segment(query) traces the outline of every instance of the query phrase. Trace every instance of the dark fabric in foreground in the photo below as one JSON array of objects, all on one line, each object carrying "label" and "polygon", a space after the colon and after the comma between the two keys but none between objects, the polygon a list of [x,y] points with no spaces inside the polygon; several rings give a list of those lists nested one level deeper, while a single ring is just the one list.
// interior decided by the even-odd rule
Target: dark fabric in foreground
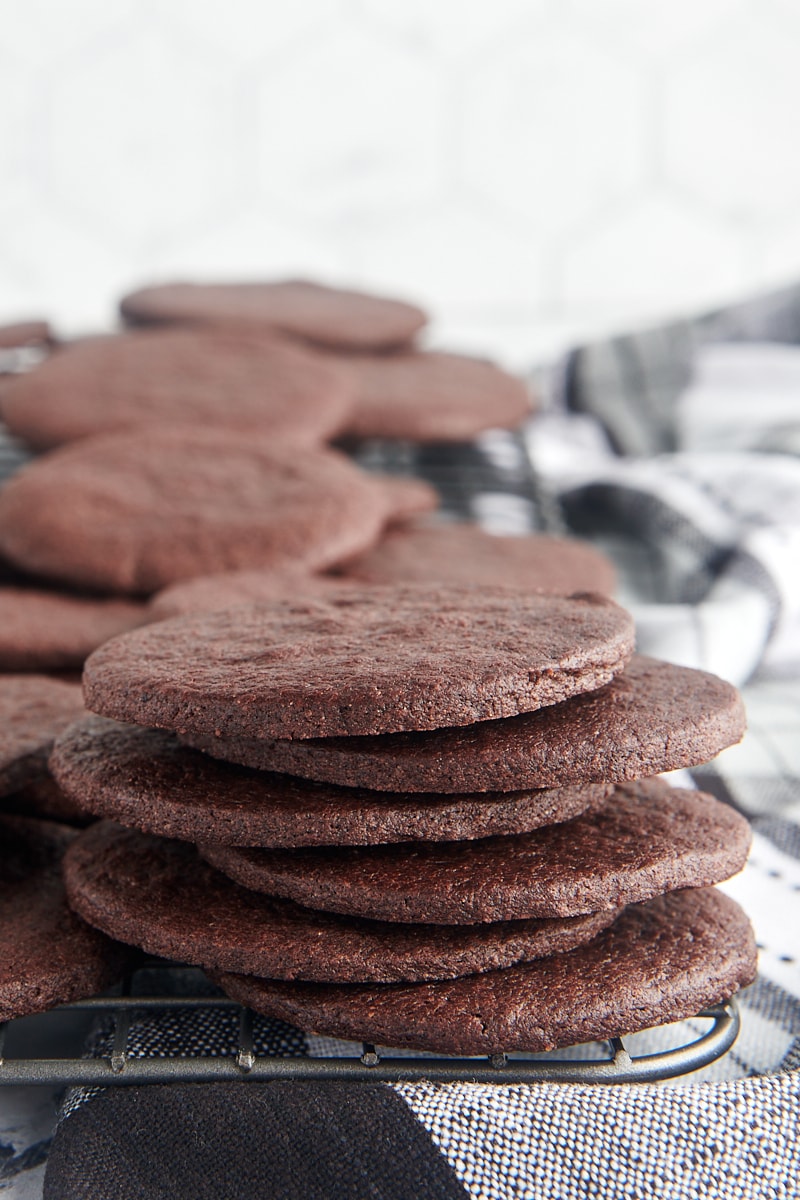
[{"label": "dark fabric in foreground", "polygon": [[219,1084],[125,1088],[107,1091],[70,1117],[68,1137],[58,1137],[53,1144],[44,1192],[45,1200],[266,1200],[329,1200],[335,1196],[355,1200],[463,1200],[465,1193],[447,1162],[400,1096],[388,1087],[297,1082],[260,1085]]}]

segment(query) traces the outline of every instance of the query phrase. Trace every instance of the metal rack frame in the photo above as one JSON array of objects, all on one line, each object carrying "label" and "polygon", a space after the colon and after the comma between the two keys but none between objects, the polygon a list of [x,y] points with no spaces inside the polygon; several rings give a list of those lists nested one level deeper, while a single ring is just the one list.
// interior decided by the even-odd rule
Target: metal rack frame
[{"label": "metal rack frame", "polygon": [[[711,1022],[711,1027],[692,1041],[668,1050],[638,1056],[630,1054],[621,1037],[597,1044],[607,1047],[607,1057],[566,1060],[546,1055],[526,1056],[499,1054],[484,1058],[383,1056],[374,1045],[363,1043],[360,1057],[313,1057],[267,1056],[255,1052],[253,1038],[253,1012],[224,995],[131,994],[130,977],[120,995],[96,997],[61,1006],[56,1012],[81,1012],[113,1020],[108,1051],[96,1057],[3,1057],[6,1032],[11,1022],[0,1026],[0,1085],[111,1086],[191,1082],[304,1080],[378,1083],[463,1081],[510,1084],[542,1082],[605,1084],[654,1082],[692,1072],[717,1060],[734,1044],[740,1028],[739,1011],[734,999],[710,1007],[696,1015]],[[231,1010],[238,1013],[238,1044],[230,1055],[138,1056],[129,1052],[130,1025],[138,1013],[201,1010]],[[34,1019],[47,1020],[46,1013]]]}]

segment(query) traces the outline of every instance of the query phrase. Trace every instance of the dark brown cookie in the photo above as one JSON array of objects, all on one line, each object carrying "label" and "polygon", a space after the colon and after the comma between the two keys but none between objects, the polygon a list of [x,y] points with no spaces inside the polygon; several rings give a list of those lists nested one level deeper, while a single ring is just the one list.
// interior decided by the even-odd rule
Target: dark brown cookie
[{"label": "dark brown cookie", "polygon": [[0,675],[0,796],[12,794],[28,784],[47,776],[47,759],[56,736],[84,713],[80,686],[35,675]]},{"label": "dark brown cookie", "polygon": [[274,601],[316,600],[344,594],[355,587],[363,590],[363,586],[335,576],[288,570],[257,569],[223,572],[212,575],[204,575],[172,585],[153,596],[147,606],[152,619],[161,620],[192,613],[218,612],[232,607]]},{"label": "dark brown cookie", "polygon": [[48,776],[31,782],[12,795],[0,798],[0,812],[33,817],[81,827],[91,823],[94,818],[77,802],[63,792],[53,779]]},{"label": "dark brown cookie", "polygon": [[121,974],[130,953],[84,922],[68,909],[61,873],[61,860],[75,832],[52,823],[0,815],[0,995],[0,1022],[29,1014],[93,994],[110,985]]},{"label": "dark brown cookie", "polygon": [[187,330],[168,330],[86,338],[62,349],[33,370],[18,376],[5,387],[1,415],[11,431],[39,450],[102,433],[168,424],[260,432],[276,443],[317,444],[340,431],[354,400],[354,381],[345,368],[286,341],[275,339],[252,340],[222,333]]},{"label": "dark brown cookie", "polygon": [[380,482],[386,490],[388,499],[392,507],[391,522],[403,525],[412,518],[434,511],[439,505],[439,495],[435,489],[423,480],[415,477],[374,473],[371,477]]},{"label": "dark brown cookie", "polygon": [[32,346],[45,347],[53,343],[55,339],[51,328],[47,322],[38,320],[28,320],[0,326],[0,349],[16,349]]},{"label": "dark brown cookie", "polygon": [[501,585],[566,595],[579,591],[593,591],[611,596],[615,587],[615,573],[612,563],[586,542],[537,534],[518,536],[498,536],[489,534],[476,525],[454,523],[434,525],[417,525],[387,531],[379,543],[364,555],[340,568],[337,572],[346,578],[370,584],[425,583]]},{"label": "dark brown cookie", "polygon": [[385,490],[341,455],[321,450],[292,450],[291,455],[262,437],[218,430],[163,430],[150,434],[140,431],[92,438],[51,452],[23,468],[0,492],[0,550],[17,566],[46,577],[98,590],[149,594],[176,581],[222,570],[257,567],[321,569],[359,553],[375,541],[392,508]]},{"label": "dark brown cookie", "polygon": [[552,787],[584,782],[635,779],[705,762],[742,737],[746,719],[740,695],[730,684],[708,673],[638,656],[603,689],[530,714],[425,733],[303,740],[249,740],[181,735],[185,742],[219,758],[249,766],[347,786],[396,791],[434,791],[442,793]]},{"label": "dark brown cookie", "polygon": [[632,651],[632,618],[611,601],[595,595],[560,598],[493,589],[420,588],[376,589],[318,601],[278,602],[208,614],[191,615],[137,630],[96,651],[87,662],[83,681],[88,707],[100,714],[142,725],[224,737],[308,737],[458,725],[537,708],[602,685],[624,666]]},{"label": "dark brown cookie", "polygon": [[416,352],[392,355],[352,356],[343,360],[355,377],[357,387],[355,403],[344,429],[345,435],[357,438],[385,438],[427,442],[466,441],[489,428],[515,428],[533,412],[533,399],[524,382],[487,361],[454,354],[434,352]]},{"label": "dark brown cookie", "polygon": [[425,984],[371,986],[282,983],[231,974],[216,975],[216,981],[236,1000],[261,1013],[282,1019],[310,1032],[383,1045],[462,1055],[483,1055],[515,1051],[539,1051],[613,1037],[693,1016],[704,1008],[728,998],[756,976],[756,948],[748,919],[734,901],[713,889],[682,891],[629,907],[610,928],[581,948],[522,965],[452,981]]},{"label": "dark brown cookie", "polygon": [[415,840],[448,841],[522,832],[553,822],[567,820],[604,800],[611,786],[599,784],[549,790],[452,796],[392,794],[320,785],[218,762],[180,745],[173,734],[126,725],[91,716],[70,727],[57,741],[49,766],[67,796],[86,813],[106,817],[148,832],[191,841],[208,841],[245,846],[288,847],[319,845],[358,845]]},{"label": "dark brown cookie", "polygon": [[748,822],[728,806],[703,793],[672,789],[658,779],[618,787],[602,805],[565,823],[544,827],[526,834],[472,841],[296,850],[269,850],[207,845],[200,847],[205,859],[244,886],[322,910],[390,921],[465,924],[523,919],[564,917],[624,906],[679,888],[708,886],[726,879],[744,867],[751,839]]},{"label": "dark brown cookie", "polygon": [[71,845],[65,860],[64,872],[70,904],[87,921],[111,936],[156,954],[207,967],[275,978],[349,982],[442,979],[503,967],[532,958],[571,949],[596,935],[612,921],[615,913],[563,921],[519,921],[472,929],[426,925],[402,926],[319,913],[243,889],[201,861],[192,845],[141,834],[109,822],[96,823]]},{"label": "dark brown cookie", "polygon": [[80,668],[89,653],[111,637],[142,624],[147,615],[146,606],[129,601],[85,597],[24,587],[0,586],[0,671],[58,671]]},{"label": "dark brown cookie", "polygon": [[257,332],[278,331],[315,344],[353,350],[386,350],[406,345],[426,323],[426,315],[422,310],[404,302],[356,291],[330,287],[302,280],[265,282],[199,284],[179,282],[146,287],[124,297],[120,304],[121,314],[130,323],[140,325],[174,323],[224,327]]}]

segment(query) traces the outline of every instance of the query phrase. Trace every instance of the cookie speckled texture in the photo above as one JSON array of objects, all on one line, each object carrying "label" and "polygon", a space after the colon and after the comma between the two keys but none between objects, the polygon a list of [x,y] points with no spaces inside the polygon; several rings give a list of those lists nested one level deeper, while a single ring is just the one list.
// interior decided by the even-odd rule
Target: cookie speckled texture
[{"label": "cookie speckled texture", "polygon": [[47,759],[56,736],[65,730],[67,726],[85,714],[80,686],[34,675],[0,675],[0,796],[12,794],[28,784],[47,776]]},{"label": "cookie speckled texture", "polygon": [[734,901],[713,889],[679,891],[627,909],[609,929],[579,949],[518,966],[452,981],[425,984],[370,986],[278,983],[234,974],[220,974],[215,979],[236,1001],[309,1032],[391,1046],[462,1055],[483,1055],[515,1051],[540,1051],[622,1035],[692,1016],[707,1006],[722,1001],[753,980],[756,969],[756,947],[748,919]]},{"label": "cookie speckled texture", "polygon": [[370,584],[423,583],[502,585],[566,595],[580,590],[612,595],[615,585],[615,571],[610,561],[586,542],[544,535],[500,536],[489,534],[476,525],[454,523],[443,525],[423,525],[387,531],[379,543],[364,555],[338,570],[343,577]]},{"label": "cookie speckled texture", "polygon": [[128,601],[76,596],[26,587],[0,587],[0,671],[50,671],[80,668],[89,653],[111,637],[142,624],[146,618],[146,609],[143,605]]},{"label": "cookie speckled texture", "polygon": [[341,455],[321,450],[281,450],[264,437],[218,430],[163,430],[151,434],[141,431],[100,436],[52,451],[20,470],[0,493],[0,549],[14,564],[39,575],[98,590],[149,594],[181,579],[223,570],[292,565],[310,570],[322,569],[366,550],[376,539],[393,509],[383,489]]},{"label": "cookie speckled texture", "polygon": [[612,921],[614,913],[564,921],[521,921],[474,929],[442,928],[432,925],[403,926],[318,913],[241,888],[201,861],[193,847],[102,822],[93,826],[71,845],[65,861],[65,878],[71,905],[84,919],[114,937],[155,953],[204,966],[280,979],[378,981],[441,979],[507,966],[539,956],[569,950],[599,933]]},{"label": "cookie speckled texture", "polygon": [[173,734],[124,725],[98,717],[90,717],[70,727],[56,743],[49,765],[67,796],[85,812],[168,837],[248,846],[287,847],[318,845],[356,845],[417,840],[450,841],[521,832],[571,818],[604,800],[611,787],[601,784],[550,790],[452,796],[380,793],[315,784],[218,762],[180,745]]},{"label": "cookie speckled texture", "polygon": [[84,679],[87,706],[104,716],[148,726],[229,738],[277,737],[295,738],[460,725],[534,709],[602,685],[624,666],[633,648],[633,619],[613,602],[596,595],[561,598],[487,589],[421,588],[378,589],[323,601],[282,602],[175,619],[126,634],[96,651],[87,662]]},{"label": "cookie speckled texture", "polygon": [[45,1010],[57,1004],[89,996],[109,986],[120,975],[129,956],[127,951],[82,921],[68,909],[61,873],[61,860],[76,832],[51,823],[2,815],[0,819],[0,991],[0,1021]]},{"label": "cookie speckled texture", "polygon": [[253,332],[278,331],[319,345],[356,350],[387,350],[407,345],[427,322],[426,313],[413,305],[390,298],[299,280],[273,282],[217,283],[200,284],[179,282],[146,287],[124,297],[119,305],[123,317],[132,324],[178,323],[243,329]]},{"label": "cookie speckled texture", "polygon": [[249,340],[245,337],[189,330],[169,330],[85,338],[61,349],[35,369],[11,380],[3,391],[2,416],[11,431],[36,448],[45,449],[100,433],[170,423],[195,427],[214,427],[260,431],[275,441],[314,445],[336,434],[343,427],[353,402],[356,384],[346,368],[280,339]]},{"label": "cookie speckled texture", "polygon": [[354,375],[356,383],[355,405],[345,427],[345,434],[358,438],[396,438],[417,441],[465,441],[490,428],[515,428],[531,415],[534,407],[533,400],[523,380],[507,373],[490,362],[461,355],[435,352],[418,352],[393,355],[353,356],[343,360]]},{"label": "cookie speckled texture", "polygon": [[618,907],[681,888],[706,886],[729,878],[744,866],[752,837],[747,821],[728,806],[703,793],[670,789],[658,779],[619,787],[603,804],[569,822],[545,827],[526,834],[468,842],[433,843],[419,842],[404,846],[347,847],[288,851],[205,845],[200,849],[208,861],[244,886],[319,909],[386,920],[465,924],[526,918],[563,917]]},{"label": "cookie speckled texture", "polygon": [[458,793],[472,791],[554,787],[573,783],[635,779],[708,761],[726,747],[740,741],[746,727],[742,699],[733,686],[708,673],[636,655],[626,669],[601,690],[531,714],[426,733],[297,741],[230,739],[182,735],[184,741],[218,757],[260,769],[278,771],[341,785],[376,789]]}]

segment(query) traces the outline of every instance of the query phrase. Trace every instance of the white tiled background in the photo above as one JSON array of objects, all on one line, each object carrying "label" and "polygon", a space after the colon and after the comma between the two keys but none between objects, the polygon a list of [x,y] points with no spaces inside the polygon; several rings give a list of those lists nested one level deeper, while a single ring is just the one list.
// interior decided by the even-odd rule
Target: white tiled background
[{"label": "white tiled background", "polygon": [[641,323],[800,277],[800,0],[285,0],[0,0],[0,319],[42,311],[72,330],[109,322],[114,295],[152,276],[248,276],[292,272],[344,279],[420,298],[440,315],[435,337],[523,362],[595,331]]}]

